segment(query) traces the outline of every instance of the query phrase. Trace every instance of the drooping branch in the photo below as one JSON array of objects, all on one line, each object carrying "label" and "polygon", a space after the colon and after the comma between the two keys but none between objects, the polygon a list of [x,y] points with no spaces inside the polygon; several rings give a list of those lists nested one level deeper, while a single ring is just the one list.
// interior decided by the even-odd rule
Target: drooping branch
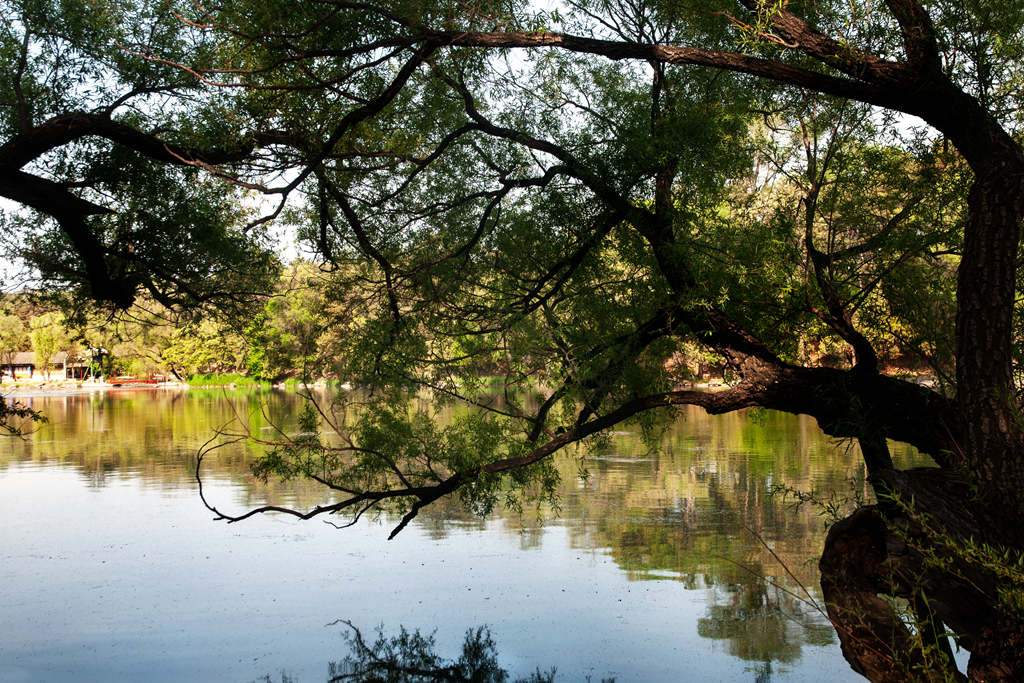
[{"label": "drooping branch", "polygon": [[378,114],[399,95],[416,72],[438,48],[439,44],[432,41],[427,41],[416,47],[413,53],[400,68],[392,80],[374,97],[346,113],[333,128],[329,136],[313,152],[310,158],[294,179],[281,191],[286,193],[296,188],[318,168],[327,159],[333,154],[335,148],[354,127]]},{"label": "drooping branch", "polygon": [[500,125],[492,121],[479,111],[472,93],[463,83],[450,79],[446,79],[462,96],[466,113],[475,124],[479,130],[493,137],[514,142],[534,151],[552,156],[560,162],[564,173],[577,179],[589,188],[594,194],[611,208],[629,218],[642,216],[645,212],[638,208],[597,173],[591,169],[563,146],[516,129]]},{"label": "drooping branch", "polygon": [[352,206],[347,196],[324,176],[320,173],[320,181],[322,185],[340,208],[362,252],[378,264],[384,276],[389,309],[394,323],[401,325],[401,313],[399,307],[398,296],[395,291],[394,268],[392,264],[377,248],[370,240],[361,219]]},{"label": "drooping branch", "polygon": [[360,489],[349,485],[341,487],[321,477],[311,477],[330,489],[346,494],[340,502],[300,510],[274,505],[259,506],[237,515],[225,513],[208,501],[202,489],[201,466],[206,455],[235,441],[208,442],[198,451],[195,473],[203,503],[219,519],[235,523],[259,514],[282,513],[305,520],[350,511],[357,517],[378,503],[402,499],[412,501],[409,509],[391,533],[391,538],[405,528],[425,507],[485,475],[501,474],[539,463],[572,444],[653,409],[693,405],[715,415],[754,406],[813,416],[826,433],[838,437],[859,437],[870,422],[873,434],[908,442],[944,463],[948,449],[954,447],[961,431],[949,401],[923,387],[887,377],[825,368],[805,368],[781,365],[771,373],[765,371],[757,379],[748,378],[732,388],[718,392],[675,390],[634,398],[601,415],[593,415],[569,428],[550,433],[551,439],[520,456],[495,460],[468,470],[457,471],[431,484],[412,485],[403,477],[398,484],[377,489]]}]

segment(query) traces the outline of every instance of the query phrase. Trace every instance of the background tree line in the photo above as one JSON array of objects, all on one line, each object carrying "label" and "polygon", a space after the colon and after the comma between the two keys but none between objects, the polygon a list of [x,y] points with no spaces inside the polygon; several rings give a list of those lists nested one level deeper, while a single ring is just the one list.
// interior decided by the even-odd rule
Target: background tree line
[{"label": "background tree line", "polygon": [[[287,379],[348,381],[339,371],[333,326],[340,320],[338,308],[354,304],[329,298],[330,280],[314,263],[295,261],[284,269],[274,291],[265,298],[252,318],[237,320],[220,316],[184,319],[154,301],[138,301],[129,311],[116,313],[94,308],[67,312],[61,302],[36,292],[6,294],[0,320],[0,364],[9,365],[17,352],[32,352],[39,374],[58,379],[66,368],[55,369],[46,365],[57,354],[76,364],[89,361],[89,348],[103,347],[111,354],[109,372],[120,375],[171,375],[181,381],[208,376],[210,381],[229,376],[273,383]],[[894,373],[947,382],[951,357],[923,352],[917,339],[930,337],[927,327],[919,332],[910,324],[894,328],[892,319],[877,312],[860,325],[873,337],[883,363]],[[849,368],[854,359],[838,335],[823,326],[804,330],[795,340],[794,356],[802,362]],[[682,345],[666,363],[682,382],[734,379],[721,357],[694,344]],[[472,367],[481,376],[500,375],[500,363],[494,359],[477,358]],[[794,246],[800,241],[795,233],[788,238]]]},{"label": "background tree line", "polygon": [[103,373],[148,375],[155,374],[172,375],[183,382],[198,375],[226,375],[250,377],[260,381],[278,381],[293,377],[315,379],[331,376],[330,364],[318,320],[323,319],[323,293],[317,289],[310,265],[295,263],[288,269],[274,291],[260,303],[258,313],[248,321],[211,317],[184,319],[154,301],[140,301],[126,312],[116,313],[87,307],[69,312],[36,292],[6,296],[7,313],[0,314],[0,362],[7,363],[17,351],[32,351],[40,375],[47,361],[60,351],[69,354],[78,364],[90,361],[90,348],[104,348],[110,353],[110,367]]}]

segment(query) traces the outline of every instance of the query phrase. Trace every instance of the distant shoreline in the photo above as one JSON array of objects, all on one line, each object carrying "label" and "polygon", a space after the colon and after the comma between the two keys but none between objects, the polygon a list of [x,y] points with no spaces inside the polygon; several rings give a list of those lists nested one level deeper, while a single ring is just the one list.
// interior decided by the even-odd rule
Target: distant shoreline
[{"label": "distant shoreline", "polygon": [[68,395],[80,395],[114,390],[119,391],[160,390],[182,390],[190,388],[187,384],[180,382],[164,382],[156,384],[114,384],[105,382],[85,381],[67,381],[63,382],[49,382],[33,383],[17,382],[0,384],[0,398],[19,398],[39,396]]},{"label": "distant shoreline", "polygon": [[[9,380],[0,385],[0,398],[27,398],[45,396],[57,396],[84,395],[98,392],[119,391],[182,391],[190,389],[223,389],[232,390],[256,387],[277,390],[298,389],[323,390],[330,385],[322,381],[307,383],[287,384],[283,382],[272,384],[268,383],[256,385],[239,385],[235,383],[211,384],[190,384],[178,381],[161,382],[156,384],[118,384],[94,381],[59,381],[29,382],[21,381],[13,382]],[[345,389],[352,388],[348,383],[337,385]]]}]

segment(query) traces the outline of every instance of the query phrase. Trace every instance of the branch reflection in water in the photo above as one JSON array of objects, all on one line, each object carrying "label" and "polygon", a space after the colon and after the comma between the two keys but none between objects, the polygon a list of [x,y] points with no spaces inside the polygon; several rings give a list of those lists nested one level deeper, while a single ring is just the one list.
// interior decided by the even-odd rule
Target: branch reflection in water
[{"label": "branch reflection in water", "polygon": [[[396,635],[388,636],[382,624],[377,628],[375,640],[368,641],[357,627],[347,620],[338,620],[350,630],[343,634],[350,652],[342,660],[328,664],[327,683],[553,683],[556,679],[556,668],[545,672],[538,669],[526,677],[512,679],[508,671],[499,665],[497,647],[487,626],[468,629],[465,635],[459,656],[454,659],[446,659],[438,654],[434,634],[424,635],[418,630],[408,631],[402,626]],[[280,676],[281,683],[292,683],[292,679],[283,672]],[[260,683],[275,683],[271,675],[266,675]],[[602,683],[616,683],[614,678],[602,679]]]},{"label": "branch reflection in water", "polygon": [[[298,629],[266,650],[260,648],[273,619],[309,622],[317,630],[341,610],[362,623],[438,624],[447,636],[466,624],[440,623],[453,604],[469,623],[489,623],[504,650],[512,653],[514,677],[539,666],[557,665],[567,681],[581,680],[593,661],[595,678],[614,675],[621,681],[677,680],[681,671],[695,678],[744,679],[792,674],[840,679],[847,673],[828,624],[802,599],[801,584],[817,599],[817,559],[824,537],[823,521],[809,505],[795,510],[769,491],[780,484],[818,493],[864,491],[862,466],[856,451],[836,446],[810,420],[774,413],[709,417],[698,409],[686,409],[651,451],[632,433],[614,433],[602,448],[586,453],[587,478],[579,478],[581,451],[558,458],[560,508],[516,513],[497,511],[486,520],[469,515],[453,500],[438,501],[395,541],[384,540],[395,519],[340,532],[276,518],[227,526],[210,522],[194,492],[194,453],[214,429],[237,410],[254,433],[292,424],[301,404],[294,394],[267,391],[263,395],[192,390],[183,394],[125,394],[32,398],[52,419],[28,436],[1,444],[0,493],[14,508],[32,503],[35,514],[11,520],[0,537],[0,561],[15,569],[0,593],[8,618],[0,639],[7,642],[7,665],[43,675],[32,664],[45,658],[77,664],[76,638],[95,651],[105,680],[132,680],[125,657],[150,658],[145,647],[126,635],[140,630],[159,643],[159,612],[209,680],[250,680],[266,671],[303,669],[303,681],[325,666],[295,661],[329,660],[329,650],[302,650],[296,642],[326,639]],[[203,470],[219,503],[237,510],[272,501],[303,508],[323,502],[317,489],[303,482],[258,482],[248,470],[259,451],[241,442],[208,461]],[[230,658],[204,644],[196,625],[205,621],[204,629],[237,633]],[[184,613],[189,605],[171,594],[159,577],[174,576],[197,602],[194,615]],[[113,632],[108,641],[76,631],[75,622],[98,618]],[[269,652],[259,669],[240,674],[247,652]],[[31,495],[31,485],[54,490],[53,477],[60,477],[61,497]],[[54,636],[69,644],[59,654],[45,648]],[[389,599],[383,585],[402,581],[401,594]],[[112,597],[115,590],[131,596],[128,609]],[[45,595],[38,590],[38,580],[53,575]],[[908,464],[915,462],[913,452],[895,453]],[[108,602],[96,603],[96,590],[109,594]],[[60,546],[62,561],[45,560]],[[36,595],[29,609],[21,595]]]}]

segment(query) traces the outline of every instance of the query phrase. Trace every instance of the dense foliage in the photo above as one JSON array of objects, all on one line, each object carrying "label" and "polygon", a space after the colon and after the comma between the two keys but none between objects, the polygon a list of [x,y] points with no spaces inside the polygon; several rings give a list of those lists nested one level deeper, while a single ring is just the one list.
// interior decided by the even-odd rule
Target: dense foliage
[{"label": "dense foliage", "polygon": [[[517,2],[271,3],[231,0],[215,7],[4,0],[0,102],[0,194],[34,211],[5,218],[7,242],[59,290],[126,310],[140,294],[194,319],[190,338],[215,335],[197,313],[217,308],[237,320],[259,353],[246,358],[249,372],[272,377],[283,366],[279,349],[290,348],[306,369],[326,347],[336,373],[370,390],[310,408],[294,444],[276,444],[256,471],[262,476],[308,476],[339,498],[300,516],[394,508],[405,514],[395,534],[425,506],[452,493],[479,513],[553,492],[552,453],[632,418],[653,429],[655,410],[690,403],[719,413],[754,405],[813,415],[828,434],[856,439],[883,501],[837,526],[824,555],[825,589],[847,658],[872,679],[902,680],[908,670],[955,674],[929,658],[896,664],[877,643],[933,634],[944,621],[972,651],[971,674],[1009,680],[1024,673],[1024,623],[1013,578],[943,539],[983,539],[1012,560],[1022,547],[1024,441],[1020,427],[1019,236],[1024,209],[1024,156],[1020,144],[1024,13],[1016,2],[701,2],[696,5],[574,0],[550,12]],[[260,232],[274,221],[291,225],[327,279],[313,302],[282,297],[258,312],[250,302],[278,273]],[[715,394],[679,388],[695,348],[726,367],[733,386]],[[905,441],[932,455],[939,468],[929,473],[894,471],[886,439]],[[892,635],[893,608],[878,593],[908,597],[925,626]],[[867,557],[856,544],[886,548],[894,530],[908,552],[853,569],[837,555]],[[893,377],[895,365],[926,364],[941,381],[933,390]],[[447,400],[464,406],[459,419],[442,427],[430,413]],[[983,607],[962,610],[964,589]]]}]

